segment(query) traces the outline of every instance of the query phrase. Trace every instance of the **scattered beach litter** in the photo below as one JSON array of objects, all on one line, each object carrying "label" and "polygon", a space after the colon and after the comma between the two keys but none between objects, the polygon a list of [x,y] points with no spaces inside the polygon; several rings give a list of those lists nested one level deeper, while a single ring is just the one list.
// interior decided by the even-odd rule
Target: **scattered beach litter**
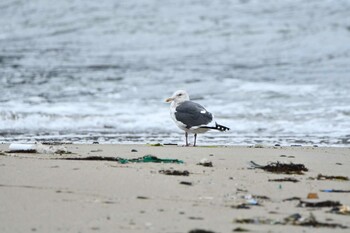
[{"label": "scattered beach litter", "polygon": [[159,170],[159,173],[167,175],[182,176],[189,176],[190,173],[188,172],[190,171],[184,170],[185,171],[173,170]]},{"label": "scattered beach litter", "polygon": [[267,181],[272,182],[291,182],[295,183],[299,182],[299,180],[295,178],[291,178],[287,177],[286,178],[274,179],[270,179]]},{"label": "scattered beach litter", "polygon": [[308,193],[307,198],[308,199],[318,199],[319,198],[317,193]]},{"label": "scattered beach litter", "polygon": [[339,207],[334,207],[329,211],[326,212],[332,213],[344,215],[350,215],[350,207],[345,205],[343,205]]},{"label": "scattered beach litter", "polygon": [[50,154],[70,154],[72,153],[67,150],[68,149],[61,144],[54,143],[56,144],[52,144],[44,143],[46,144],[39,143],[31,144],[13,143],[9,145],[9,149],[8,153],[31,153]]},{"label": "scattered beach litter", "polygon": [[310,207],[315,208],[330,207],[334,207],[341,206],[341,203],[337,201],[330,201],[330,200],[318,202],[308,202],[300,200],[298,205],[296,206],[299,207]]},{"label": "scattered beach litter", "polygon": [[247,195],[242,196],[244,202],[235,205],[231,205],[231,208],[238,209],[250,209],[251,206],[261,206],[261,204],[263,201],[270,200],[270,198],[266,196],[256,195],[247,194]]},{"label": "scattered beach litter", "polygon": [[336,193],[350,193],[350,190],[345,190],[331,189],[323,189],[325,190],[320,190],[321,192]]},{"label": "scattered beach litter", "polygon": [[288,174],[296,174],[301,175],[305,173],[302,173],[308,171],[304,164],[284,163],[276,162],[272,162],[267,165],[260,165],[254,162],[255,161],[250,161],[250,164],[252,168],[258,169],[262,169],[269,172],[276,173],[281,174],[279,173]]},{"label": "scattered beach litter", "polygon": [[199,163],[196,164],[199,165],[206,167],[213,167],[213,166],[212,162],[205,158],[204,158],[202,159],[201,159]]},{"label": "scattered beach litter", "polygon": [[276,220],[268,218],[263,217],[245,218],[238,218],[234,220],[234,223],[247,224],[258,224],[279,225],[287,225],[304,226],[320,228],[320,227],[331,228],[340,228],[344,229],[348,227],[346,226],[335,223],[326,223],[317,221],[314,215],[311,212],[309,217],[304,217],[298,213],[289,216],[281,220]]},{"label": "scattered beach litter", "polygon": [[330,176],[326,175],[318,174],[319,175],[315,178],[310,177],[310,179],[323,180],[332,180],[345,181],[349,181],[349,178],[346,176]]},{"label": "scattered beach litter", "polygon": [[255,199],[252,195],[248,194],[249,195],[245,195],[244,197],[246,200],[246,204],[251,205],[260,205],[260,204],[257,199]]},{"label": "scattered beach litter", "polygon": [[175,159],[162,159],[152,155],[145,155],[145,156],[137,158],[127,159],[128,158],[114,157],[92,156],[84,157],[64,158],[60,158],[58,159],[69,160],[77,160],[96,161],[113,161],[118,162],[122,164],[131,163],[175,163],[180,164],[185,163],[181,160]]}]

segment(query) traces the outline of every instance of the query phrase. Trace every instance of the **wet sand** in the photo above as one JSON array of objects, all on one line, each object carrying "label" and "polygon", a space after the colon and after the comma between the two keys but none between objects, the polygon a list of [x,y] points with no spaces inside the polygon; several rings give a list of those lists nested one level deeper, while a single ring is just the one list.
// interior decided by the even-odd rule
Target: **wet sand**
[{"label": "wet sand", "polygon": [[[189,232],[195,228],[215,232],[231,232],[239,227],[254,232],[314,232],[316,228],[309,226],[296,226],[284,219],[296,213],[301,215],[300,222],[310,217],[311,212],[318,222],[327,224],[317,227],[317,232],[346,232],[350,226],[350,216],[328,212],[333,208],[298,207],[300,201],[312,202],[337,201],[346,206],[350,206],[350,193],[320,192],[325,189],[350,190],[350,181],[314,179],[320,174],[328,176],[350,176],[350,148],[292,147],[270,147],[260,148],[238,147],[195,147],[132,145],[64,145],[73,154],[5,153],[8,149],[9,144],[1,144],[0,150],[0,232]],[[113,161],[96,161],[62,160],[62,158],[80,158],[89,156],[135,158],[144,156],[149,154],[162,158],[183,160],[183,164],[167,163],[129,163],[123,164]],[[273,162],[304,164],[308,170],[302,175],[275,174],[259,169],[250,169],[250,161],[263,165]],[[189,171],[189,176],[175,176],[162,174],[159,170]],[[271,182],[270,179],[294,178],[300,182]],[[198,164],[203,158],[212,162],[213,167],[206,167]],[[308,193],[317,193],[318,199],[307,199]],[[335,229],[326,227],[333,224],[340,224]],[[295,197],[300,200],[283,201]],[[248,223],[248,219],[253,219],[256,223]]]}]

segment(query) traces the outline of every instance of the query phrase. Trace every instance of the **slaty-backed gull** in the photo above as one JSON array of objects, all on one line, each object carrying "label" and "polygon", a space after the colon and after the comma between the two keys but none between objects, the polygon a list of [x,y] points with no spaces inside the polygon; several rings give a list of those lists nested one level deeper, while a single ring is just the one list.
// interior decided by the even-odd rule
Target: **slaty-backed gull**
[{"label": "slaty-backed gull", "polygon": [[179,128],[185,131],[186,146],[189,146],[188,139],[188,134],[193,132],[194,136],[194,142],[193,146],[196,146],[196,139],[198,133],[204,133],[212,129],[222,131],[226,131],[230,128],[217,124],[214,120],[213,115],[204,108],[204,107],[197,103],[190,101],[189,96],[186,91],[182,90],[177,90],[171,97],[164,100],[171,103],[170,108],[170,113],[172,118],[176,124]]}]

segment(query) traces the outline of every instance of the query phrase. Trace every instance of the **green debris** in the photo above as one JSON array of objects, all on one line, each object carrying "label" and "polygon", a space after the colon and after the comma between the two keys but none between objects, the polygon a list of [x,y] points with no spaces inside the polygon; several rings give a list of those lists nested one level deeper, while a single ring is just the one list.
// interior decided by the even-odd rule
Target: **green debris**
[{"label": "green debris", "polygon": [[200,146],[198,147],[207,148],[219,148],[219,146],[214,146],[208,145],[206,146]]},{"label": "green debris", "polygon": [[154,147],[164,146],[160,143],[156,143],[154,144],[150,144],[150,146],[156,146]]}]

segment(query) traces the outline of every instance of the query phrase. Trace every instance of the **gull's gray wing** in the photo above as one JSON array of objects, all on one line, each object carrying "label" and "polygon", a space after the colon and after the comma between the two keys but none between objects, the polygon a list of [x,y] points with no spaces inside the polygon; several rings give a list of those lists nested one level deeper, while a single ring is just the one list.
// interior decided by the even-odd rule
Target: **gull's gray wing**
[{"label": "gull's gray wing", "polygon": [[186,125],[186,128],[190,128],[194,126],[204,126],[211,122],[213,119],[213,117],[211,113],[207,111],[204,107],[198,104],[191,101],[185,101],[178,106],[176,107],[175,118],[179,121]]}]

